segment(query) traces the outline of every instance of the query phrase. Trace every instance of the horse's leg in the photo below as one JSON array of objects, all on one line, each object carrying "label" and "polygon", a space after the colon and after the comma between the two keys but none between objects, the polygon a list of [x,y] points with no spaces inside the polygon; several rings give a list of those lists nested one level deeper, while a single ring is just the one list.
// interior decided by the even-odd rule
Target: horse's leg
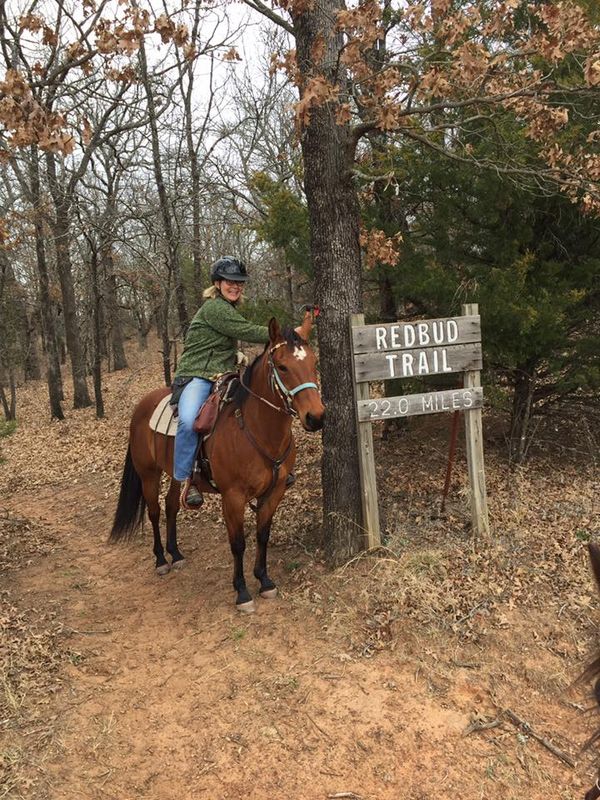
[{"label": "horse's leg", "polygon": [[267,550],[273,516],[285,492],[285,481],[280,481],[266,501],[258,510],[257,519],[257,540],[256,557],[254,569],[254,575],[260,582],[260,596],[267,599],[277,597],[277,587],[267,574]]},{"label": "horse's leg", "polygon": [[178,548],[177,541],[177,516],[180,504],[179,499],[180,483],[172,478],[165,502],[165,506],[167,525],[167,543],[166,548],[172,560],[172,566],[175,568],[181,568],[185,562],[185,558]]},{"label": "horse's leg", "polygon": [[244,521],[245,497],[238,492],[230,491],[222,497],[223,513],[228,532],[230,546],[234,561],[233,586],[237,593],[236,602],[236,607],[240,612],[251,613],[255,610],[254,602],[247,588],[243,568],[243,561],[245,549]]},{"label": "horse's leg", "polygon": [[164,575],[168,573],[170,569],[170,565],[166,560],[161,539],[159,522],[160,520],[160,511],[159,496],[161,472],[158,471],[142,477],[142,490],[147,503],[148,515],[153,529],[154,541],[153,551],[156,558],[155,568],[158,575]]}]

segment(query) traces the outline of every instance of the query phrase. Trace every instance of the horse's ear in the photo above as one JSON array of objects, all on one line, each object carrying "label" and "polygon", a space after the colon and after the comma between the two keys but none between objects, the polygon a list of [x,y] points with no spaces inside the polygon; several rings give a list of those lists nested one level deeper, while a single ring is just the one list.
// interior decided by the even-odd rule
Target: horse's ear
[{"label": "horse's ear", "polygon": [[269,322],[268,330],[271,342],[274,343],[279,339],[281,335],[281,331],[280,326],[276,318],[272,317]]},{"label": "horse's ear", "polygon": [[600,546],[593,542],[589,542],[588,545],[590,560],[595,579],[600,592]]},{"label": "horse's ear", "polygon": [[299,334],[304,340],[308,342],[311,332],[313,325],[313,316],[312,312],[307,310],[302,323],[298,330]]}]

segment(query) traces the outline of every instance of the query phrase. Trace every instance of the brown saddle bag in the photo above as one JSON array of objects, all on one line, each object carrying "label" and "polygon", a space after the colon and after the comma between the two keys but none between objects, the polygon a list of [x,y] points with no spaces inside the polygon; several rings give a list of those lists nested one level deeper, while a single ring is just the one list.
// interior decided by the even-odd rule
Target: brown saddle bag
[{"label": "brown saddle bag", "polygon": [[230,401],[233,393],[239,381],[239,376],[237,372],[231,372],[220,375],[214,383],[210,395],[200,409],[193,426],[193,430],[202,437],[205,438],[211,434],[215,425],[220,411],[224,404]]}]

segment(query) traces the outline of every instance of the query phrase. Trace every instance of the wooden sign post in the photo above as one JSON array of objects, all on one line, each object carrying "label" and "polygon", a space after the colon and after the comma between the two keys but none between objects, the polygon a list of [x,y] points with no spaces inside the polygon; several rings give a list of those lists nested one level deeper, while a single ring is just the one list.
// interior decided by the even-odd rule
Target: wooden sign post
[{"label": "wooden sign post", "polygon": [[[475,537],[489,538],[489,530],[483,456],[483,445],[481,411],[484,400],[479,376],[482,362],[480,320],[477,304],[463,305],[463,316],[403,323],[364,325],[364,315],[352,315],[350,320],[354,365],[354,381],[358,430],[358,447],[366,547],[371,548],[380,544],[379,520],[371,422],[377,420],[461,410],[465,413],[467,457],[471,494],[472,525]],[[463,386],[455,389],[411,395],[371,399],[368,381],[415,377],[463,372]]]}]

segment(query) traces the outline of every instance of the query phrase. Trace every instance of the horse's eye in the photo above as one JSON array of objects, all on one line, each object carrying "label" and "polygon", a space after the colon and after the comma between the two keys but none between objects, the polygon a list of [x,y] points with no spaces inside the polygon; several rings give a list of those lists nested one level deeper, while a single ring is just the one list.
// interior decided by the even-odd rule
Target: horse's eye
[{"label": "horse's eye", "polygon": [[281,365],[278,367],[280,371],[285,372],[289,371],[288,370],[287,366]]}]

